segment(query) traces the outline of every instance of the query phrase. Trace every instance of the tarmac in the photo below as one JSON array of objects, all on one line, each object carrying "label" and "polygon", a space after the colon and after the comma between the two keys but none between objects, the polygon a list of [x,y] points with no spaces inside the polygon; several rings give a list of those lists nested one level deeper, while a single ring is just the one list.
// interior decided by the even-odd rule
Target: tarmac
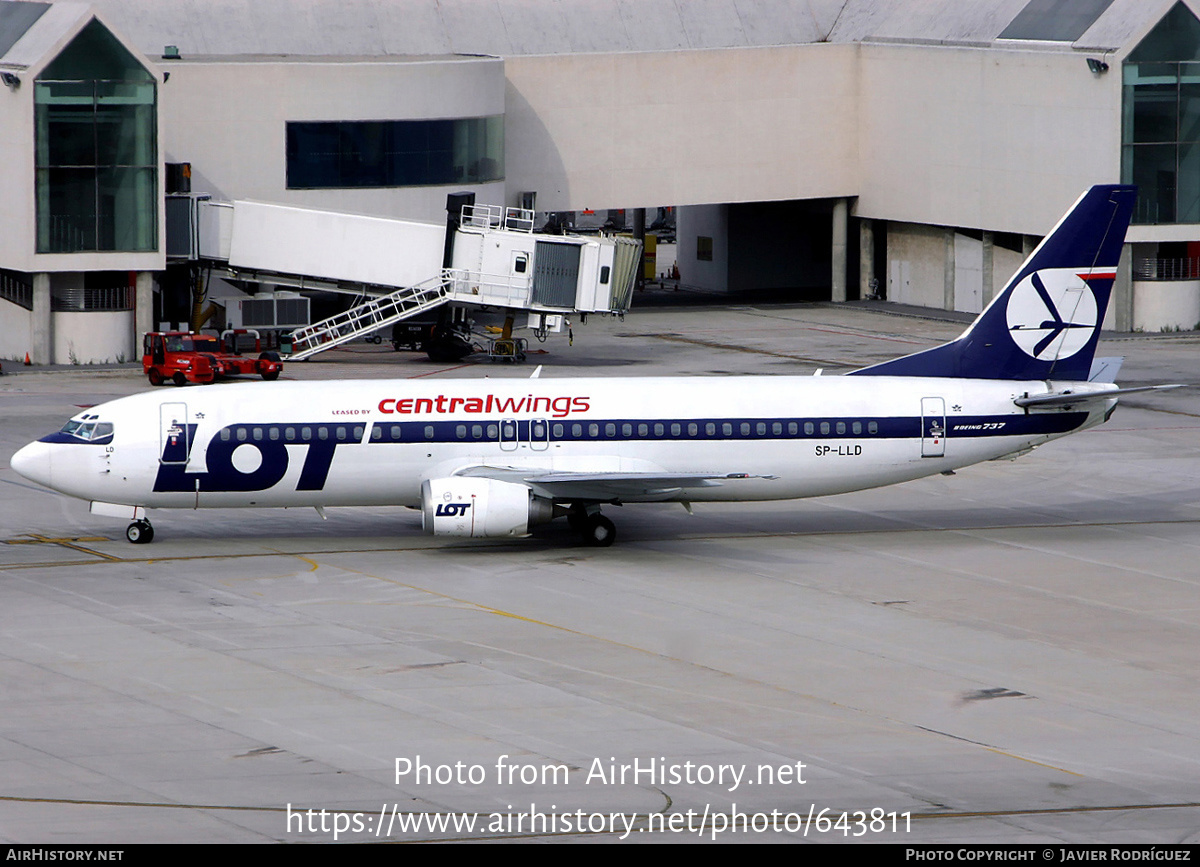
[{"label": "tarmac", "polygon": [[[242,510],[155,512],[153,544],[130,546],[121,521],[89,515],[87,504],[37,487],[8,469],[10,455],[86,406],[149,388],[138,367],[41,369],[4,364],[0,396],[0,842],[86,844],[482,840],[576,842],[861,842],[899,844],[1197,844],[1200,836],[1200,390],[1186,389],[1125,397],[1108,424],[1005,461],[870,492],[783,503],[630,506],[606,510],[620,533],[612,549],[583,548],[561,520],[517,541],[467,541],[423,536],[418,512],[400,509]],[[363,343],[285,367],[283,379],[467,377],[581,376],[833,374],[952,339],[962,323],[884,314],[885,304],[636,307],[624,320],[594,317],[538,345],[521,368],[473,360],[448,366]],[[1106,335],[1100,354],[1125,356],[1122,386],[1196,381],[1200,334]]]}]

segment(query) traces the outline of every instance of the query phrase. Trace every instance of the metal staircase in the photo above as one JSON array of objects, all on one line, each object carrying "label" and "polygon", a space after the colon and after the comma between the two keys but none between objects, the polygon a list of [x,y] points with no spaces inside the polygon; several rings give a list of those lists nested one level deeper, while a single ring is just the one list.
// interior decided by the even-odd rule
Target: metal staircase
[{"label": "metal staircase", "polygon": [[414,286],[400,289],[390,294],[373,298],[344,312],[292,332],[292,350],[286,357],[290,360],[301,360],[417,314],[437,307],[446,302],[452,281],[446,272]]}]

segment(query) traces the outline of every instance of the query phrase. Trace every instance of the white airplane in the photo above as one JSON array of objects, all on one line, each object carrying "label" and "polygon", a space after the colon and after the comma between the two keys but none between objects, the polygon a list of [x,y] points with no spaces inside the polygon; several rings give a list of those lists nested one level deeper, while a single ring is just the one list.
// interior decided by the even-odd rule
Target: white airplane
[{"label": "white airplane", "polygon": [[1092,375],[1093,358],[1137,188],[1099,185],[1082,196],[990,305],[957,341],[837,377],[604,378],[249,383],[175,392],[150,391],[87,409],[58,431],[17,451],[10,466],[27,479],[90,502],[93,514],[130,519],[126,534],[130,542],[147,543],[154,537],[146,509],[272,506],[380,506],[420,507],[425,531],[439,536],[524,537],[534,525],[565,515],[590,546],[610,545],[616,530],[600,507],[623,503],[776,500],[827,495],[898,483],[1032,450],[1044,442],[1105,422],[1126,390]]}]

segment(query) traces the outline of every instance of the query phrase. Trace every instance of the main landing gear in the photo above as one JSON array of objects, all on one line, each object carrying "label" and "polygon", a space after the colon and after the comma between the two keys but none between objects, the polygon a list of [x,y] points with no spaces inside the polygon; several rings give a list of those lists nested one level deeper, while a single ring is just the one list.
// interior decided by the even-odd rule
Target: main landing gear
[{"label": "main landing gear", "polygon": [[591,547],[607,547],[612,545],[616,538],[616,529],[613,522],[601,514],[598,507],[585,507],[580,504],[574,504],[567,516],[569,526],[581,534],[583,543]]},{"label": "main landing gear", "polygon": [[125,534],[129,542],[136,544],[146,544],[153,540],[154,533],[153,528],[148,520],[143,519],[130,523],[127,528]]}]

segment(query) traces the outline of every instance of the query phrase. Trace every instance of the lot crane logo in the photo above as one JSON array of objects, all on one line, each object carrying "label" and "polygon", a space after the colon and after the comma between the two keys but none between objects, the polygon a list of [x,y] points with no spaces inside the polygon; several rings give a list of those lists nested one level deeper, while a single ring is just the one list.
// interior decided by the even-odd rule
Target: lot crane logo
[{"label": "lot crane logo", "polygon": [[1048,269],[1035,272],[1025,277],[1011,292],[1007,307],[1007,322],[1012,339],[1026,353],[1036,359],[1046,361],[1068,358],[1086,347],[1098,324],[1098,309],[1092,290],[1074,269]]}]

